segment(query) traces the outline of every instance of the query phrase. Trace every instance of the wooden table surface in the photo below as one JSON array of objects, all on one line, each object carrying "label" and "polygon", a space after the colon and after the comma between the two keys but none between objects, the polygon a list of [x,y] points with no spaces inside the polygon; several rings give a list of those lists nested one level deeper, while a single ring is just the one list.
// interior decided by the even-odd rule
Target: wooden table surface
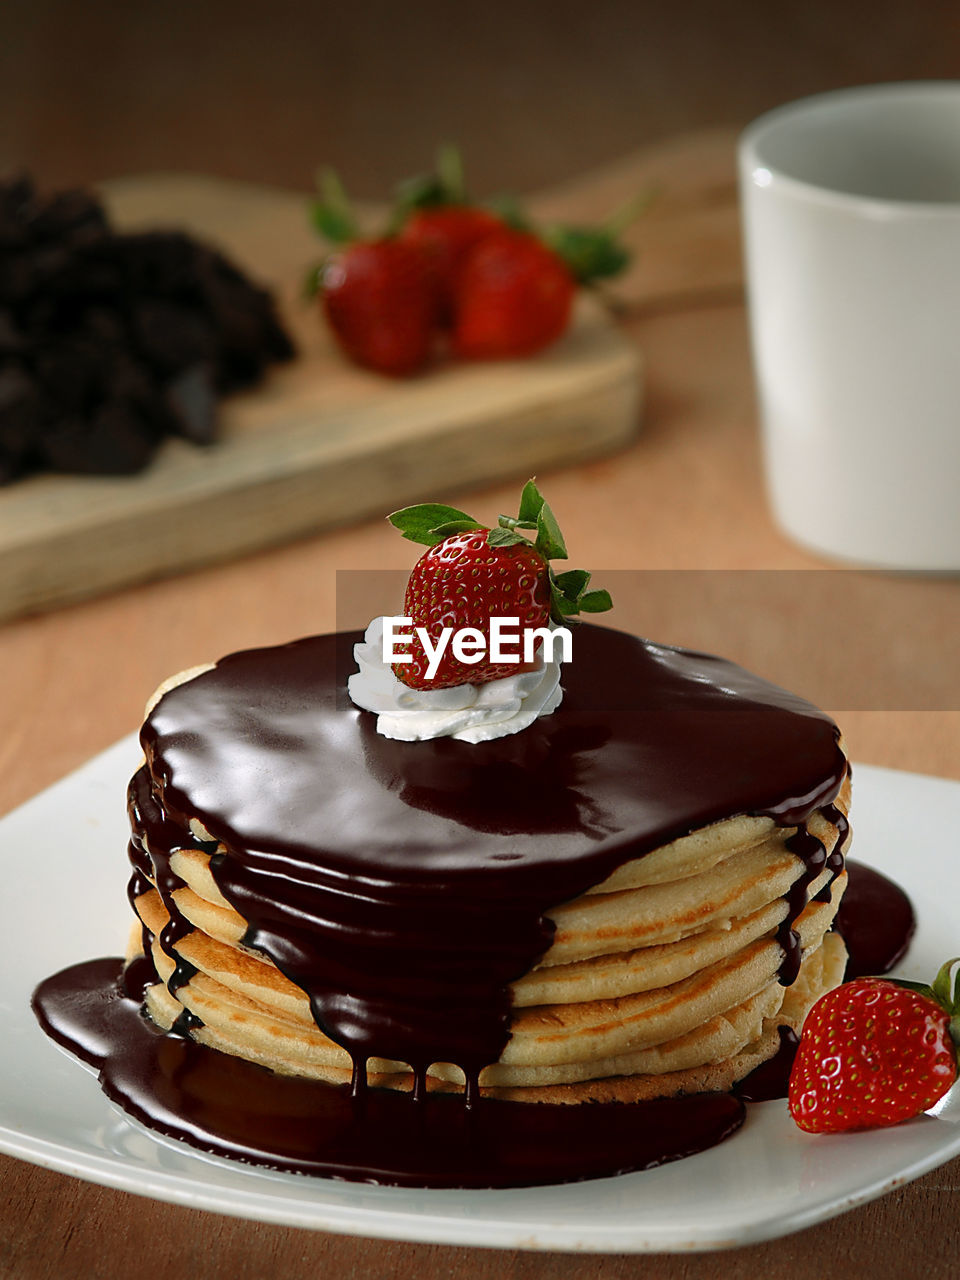
[{"label": "wooden table surface", "polygon": [[[701,235],[698,209],[656,213],[640,234],[649,247],[627,296],[621,323],[644,353],[648,385],[642,429],[631,448],[610,459],[539,476],[580,564],[602,569],[801,570],[830,568],[786,540],[772,523],[763,494],[732,204],[732,148],[728,138],[711,140],[717,180],[710,189],[731,211]],[[0,1209],[0,1277],[122,1277],[148,1271],[157,1280],[192,1274],[235,1280],[308,1276],[434,1278],[699,1277],[944,1276],[956,1274],[954,1244],[960,1205],[960,1160],[840,1218],[782,1240],[721,1254],[649,1258],[529,1254],[371,1241],[243,1222],[92,1186],[3,1157]],[[0,813],[6,812],[138,725],[145,698],[164,675],[235,649],[336,627],[336,570],[410,567],[412,549],[377,519],[259,555],[7,625],[0,630]],[[832,702],[855,760],[960,778],[960,710],[941,710],[936,696],[892,709],[859,694],[853,709]],[[818,630],[825,664],[836,644],[867,665],[880,660],[869,636],[841,626],[831,610]],[[906,621],[916,599],[910,579],[883,576],[871,581],[887,618]],[[479,514],[511,509],[516,486],[503,485],[444,497]],[[594,195],[553,193],[554,207],[589,212],[615,189],[623,174],[615,165],[590,188]],[[665,290],[657,285],[658,264],[671,254],[688,262],[688,285]],[[647,632],[643,600],[629,599],[613,622]],[[813,611],[836,575],[824,573],[802,578]],[[949,620],[959,586],[941,583],[929,603]],[[952,655],[949,630],[926,661],[946,672]],[[775,665],[782,642],[772,634],[770,660]],[[117,849],[118,878],[124,876],[124,850]]]}]

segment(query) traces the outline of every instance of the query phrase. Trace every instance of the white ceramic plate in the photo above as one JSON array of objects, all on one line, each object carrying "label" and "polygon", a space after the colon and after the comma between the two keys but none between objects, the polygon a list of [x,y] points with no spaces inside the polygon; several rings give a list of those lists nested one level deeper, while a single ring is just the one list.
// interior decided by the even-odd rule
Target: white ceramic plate
[{"label": "white ceramic plate", "polygon": [[[717,1249],[775,1237],[831,1217],[924,1173],[960,1153],[960,1089],[941,1103],[937,1112],[891,1130],[829,1137],[805,1135],[795,1127],[781,1101],[750,1106],[745,1127],[730,1140],[703,1154],[648,1172],[564,1186],[502,1191],[428,1191],[375,1187],[245,1168],[157,1137],[128,1120],[103,1097],[93,1075],[41,1034],[28,1005],[37,981],[68,964],[93,956],[119,954],[127,937],[125,784],[139,757],[136,742],[130,737],[0,822],[3,899],[0,909],[0,1005],[4,1050],[0,1057],[0,1151],[101,1184],[176,1203],[254,1219],[351,1234],[443,1243],[540,1249],[633,1252]],[[928,979],[942,960],[960,951],[960,937],[950,918],[960,887],[952,835],[960,824],[960,783],[858,766],[855,781],[856,857],[907,882],[920,924],[904,972]],[[40,894],[45,902],[41,918],[33,908]]]}]

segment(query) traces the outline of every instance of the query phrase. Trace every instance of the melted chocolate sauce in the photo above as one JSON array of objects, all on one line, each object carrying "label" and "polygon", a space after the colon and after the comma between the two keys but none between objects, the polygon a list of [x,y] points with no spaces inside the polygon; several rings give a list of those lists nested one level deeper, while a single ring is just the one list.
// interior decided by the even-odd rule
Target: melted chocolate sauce
[{"label": "melted chocolate sauce", "polygon": [[52,1038],[98,1069],[104,1092],[141,1123],[205,1151],[276,1169],[398,1185],[438,1187],[495,1187],[536,1185],[579,1180],[648,1168],[706,1149],[732,1134],[743,1122],[743,1103],[730,1095],[713,1093],[637,1104],[535,1105],[480,1099],[469,1109],[458,1096],[431,1093],[419,1103],[408,1094],[373,1088],[354,1099],[349,1089],[272,1073],[249,1062],[158,1031],[119,990],[119,960],[88,961],[47,980],[37,990],[33,1003],[42,1026]]},{"label": "melted chocolate sauce", "polygon": [[[826,860],[826,866],[830,873],[830,878],[816,896],[817,901],[829,902],[831,898],[831,887],[834,881],[844,870],[845,858],[845,846],[850,829],[848,820],[843,811],[833,804],[828,804],[821,810],[823,817],[837,828],[837,837],[834,845]],[[852,769],[848,762],[848,780],[852,775]]]},{"label": "melted chocolate sauce", "polygon": [[[150,788],[149,777],[143,768],[134,775],[128,788],[128,809],[132,831],[127,853],[133,869],[127,895],[133,903],[145,880],[147,889],[152,878],[169,918],[157,941],[161,949],[173,963],[174,969],[166,984],[171,993],[188,983],[197,971],[195,966],[181,956],[175,946],[195,928],[177,908],[174,896],[176,890],[186,887],[186,882],[172,870],[170,861],[172,854],[184,849],[201,847],[201,842],[167,818],[157,803]],[[201,1022],[178,1019],[177,1033],[184,1033]],[[147,942],[152,939],[144,925],[144,955],[151,955]],[[156,846],[147,843],[147,827]]]},{"label": "melted chocolate sauce", "polygon": [[834,846],[828,854],[824,843],[810,832],[805,822],[800,824],[797,830],[785,843],[788,850],[800,858],[804,865],[804,870],[785,895],[788,908],[786,917],[778,928],[777,939],[785,953],[778,974],[780,983],[785,986],[792,985],[798,977],[802,960],[802,951],[800,935],[794,926],[807,904],[809,887],[826,867],[830,877],[816,895],[816,901],[830,902],[832,883],[845,868],[844,847],[849,831],[849,823],[844,813],[835,804],[826,804],[820,811],[823,817],[837,828],[837,834]]},{"label": "melted chocolate sauce", "polygon": [[820,874],[826,864],[826,850],[824,844],[808,830],[805,823],[801,823],[796,832],[786,840],[786,848],[803,862],[804,870],[791,886],[785,896],[788,908],[787,915],[778,930],[777,937],[784,953],[779,972],[779,982],[785,986],[793,985],[799,975],[802,958],[801,940],[799,933],[793,926],[807,904],[809,886]]},{"label": "melted chocolate sauce", "polygon": [[857,863],[848,863],[849,880],[834,924],[846,941],[849,955],[845,977],[848,981],[861,976],[884,974],[894,968],[904,956],[915,931],[916,921],[909,898],[900,887],[876,870]]},{"label": "melted chocolate sauce", "polygon": [[[731,813],[763,814],[792,827],[835,798],[847,769],[834,723],[812,705],[718,658],[650,644],[600,627],[579,628],[561,710],[517,735],[485,743],[392,741],[376,734],[375,717],[352,706],[343,693],[358,634],[311,638],[290,645],[236,654],[160,699],[140,735],[149,765],[135,782],[135,821],[155,862],[165,862],[195,816],[227,852],[210,865],[219,888],[250,925],[244,943],[263,952],[310,997],[316,1022],[360,1064],[372,1056],[408,1062],[420,1082],[433,1061],[459,1064],[475,1095],[478,1071],[498,1058],[509,1036],[509,983],[530,969],[551,943],[550,905],[572,899],[632,858]],[[807,900],[793,902],[791,924]]]},{"label": "melted chocolate sauce", "polygon": [[745,1102],[756,1102],[786,1098],[790,1074],[800,1039],[791,1027],[782,1024],[779,1028],[780,1045],[775,1055],[761,1064],[734,1086],[734,1094]]}]

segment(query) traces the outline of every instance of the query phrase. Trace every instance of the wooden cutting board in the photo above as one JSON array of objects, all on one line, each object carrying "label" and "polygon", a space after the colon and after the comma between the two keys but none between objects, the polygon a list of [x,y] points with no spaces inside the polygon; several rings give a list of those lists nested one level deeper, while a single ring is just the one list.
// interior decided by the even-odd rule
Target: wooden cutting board
[{"label": "wooden cutting board", "polygon": [[[147,472],[131,478],[37,476],[0,490],[0,618],[11,617],[233,556],[418,500],[439,499],[467,484],[514,476],[612,451],[630,441],[639,423],[641,392],[641,356],[598,298],[581,296],[570,333],[536,360],[471,365],[452,363],[399,383],[353,367],[338,354],[314,307],[299,298],[305,268],[322,247],[307,225],[304,195],[197,176],[161,175],[106,183],[102,192],[118,227],[183,227],[216,244],[276,292],[284,318],[301,352],[297,360],[274,371],[260,387],[222,403],[220,442],[204,449],[176,439],[166,442]],[[642,305],[697,289],[725,288],[740,277],[729,248],[732,201],[729,135],[708,135],[653,149],[542,197],[536,204],[551,217],[596,217],[636,190],[651,189],[656,205],[634,234],[645,249],[622,295]]]}]

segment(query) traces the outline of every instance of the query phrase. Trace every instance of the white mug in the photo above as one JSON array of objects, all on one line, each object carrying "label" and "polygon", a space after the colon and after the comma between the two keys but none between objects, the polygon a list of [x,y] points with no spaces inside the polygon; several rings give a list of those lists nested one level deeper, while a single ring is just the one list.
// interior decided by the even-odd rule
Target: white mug
[{"label": "white mug", "polygon": [[960,82],[929,82],[845,89],[787,105],[760,117],[742,136],[739,155],[751,330],[762,421],[767,480],[775,516],[788,534],[815,551],[852,562],[896,569],[960,570]]}]

